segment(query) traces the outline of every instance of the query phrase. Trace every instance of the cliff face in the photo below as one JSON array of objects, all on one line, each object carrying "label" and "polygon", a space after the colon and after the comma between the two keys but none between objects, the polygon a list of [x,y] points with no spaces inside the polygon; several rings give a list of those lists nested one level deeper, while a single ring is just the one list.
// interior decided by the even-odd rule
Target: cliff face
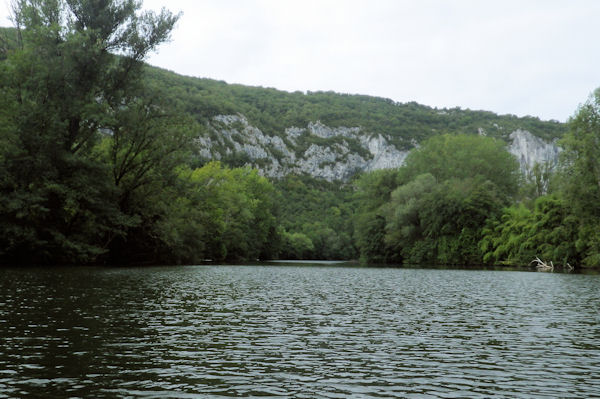
[{"label": "cliff face", "polygon": [[[409,151],[401,151],[391,143],[391,138],[380,134],[371,134],[359,127],[330,127],[318,122],[311,122],[305,127],[288,127],[282,136],[267,136],[258,128],[249,124],[245,116],[239,115],[220,115],[213,118],[207,126],[206,133],[197,139],[198,150],[200,157],[206,160],[229,160],[234,159],[238,162],[256,167],[265,175],[271,177],[280,177],[290,174],[305,174],[330,181],[339,180],[346,180],[357,172],[399,167],[404,162]],[[560,151],[554,142],[547,142],[523,130],[517,130],[509,135],[508,151],[517,157],[523,171],[530,170],[536,162],[556,162]],[[418,142],[412,142],[413,146],[418,146]]]},{"label": "cliff face", "polygon": [[542,139],[531,134],[530,132],[522,130],[517,130],[511,133],[509,137],[511,141],[508,146],[508,151],[516,157],[519,162],[521,170],[525,172],[530,171],[536,163],[546,163],[555,164],[558,160],[561,149],[557,146],[555,141],[551,142],[547,142]]}]

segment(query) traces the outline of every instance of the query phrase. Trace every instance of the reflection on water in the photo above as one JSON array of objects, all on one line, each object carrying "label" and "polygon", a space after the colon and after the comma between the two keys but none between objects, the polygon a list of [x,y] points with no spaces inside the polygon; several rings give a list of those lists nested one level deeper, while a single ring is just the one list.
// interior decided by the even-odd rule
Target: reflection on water
[{"label": "reflection on water", "polygon": [[30,396],[53,397],[178,397],[274,396],[307,398],[370,397],[600,397],[600,276],[484,271],[355,268],[284,266],[217,266],[109,269],[0,270],[0,398]]}]

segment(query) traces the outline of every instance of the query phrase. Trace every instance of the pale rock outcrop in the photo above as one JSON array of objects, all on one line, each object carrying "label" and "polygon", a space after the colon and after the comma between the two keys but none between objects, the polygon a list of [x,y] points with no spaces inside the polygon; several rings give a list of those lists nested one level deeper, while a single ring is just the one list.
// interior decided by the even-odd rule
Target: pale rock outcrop
[{"label": "pale rock outcrop", "polygon": [[285,134],[290,142],[295,145],[297,142],[295,140],[305,132],[305,129],[298,128],[296,127],[290,127],[285,130]]},{"label": "pale rock outcrop", "polygon": [[319,121],[314,122],[310,122],[308,125],[308,131],[313,135],[323,138],[330,138],[338,136],[349,137],[357,137],[360,133],[361,129],[358,127],[351,127],[353,128],[343,127],[332,128],[323,124]]},{"label": "pale rock outcrop", "polygon": [[365,169],[367,171],[395,168],[402,166],[408,154],[408,151],[400,151],[394,146],[388,143],[388,142],[383,136],[379,135],[370,139],[365,143],[369,151],[373,156],[373,158],[368,164]]},{"label": "pale rock outcrop", "polygon": [[[389,138],[381,134],[371,135],[360,127],[330,127],[319,121],[311,122],[305,127],[287,127],[282,137],[265,135],[259,128],[250,125],[244,115],[237,115],[218,115],[208,124],[209,134],[198,138],[196,142],[200,156],[206,159],[221,159],[223,155],[231,155],[235,152],[243,153],[251,160],[250,165],[257,167],[263,175],[271,177],[282,177],[289,173],[306,174],[331,181],[336,180],[346,180],[358,172],[402,167],[408,154],[407,150],[400,150],[390,142]],[[509,135],[508,151],[516,156],[523,171],[531,170],[535,163],[547,162],[556,163],[560,150],[554,142],[547,142],[523,130],[518,130]],[[312,143],[301,153],[298,147],[311,137],[332,141],[329,145]],[[412,147],[418,147],[419,143],[414,140],[409,141]],[[485,135],[485,130],[479,129],[479,135]],[[358,144],[362,150],[356,151]]]},{"label": "pale rock outcrop", "polygon": [[509,135],[511,142],[508,146],[508,151],[516,157],[519,162],[521,170],[524,172],[530,171],[536,163],[544,163],[557,164],[560,149],[555,142],[547,142],[540,138],[531,134],[530,132],[522,130],[516,130]]}]

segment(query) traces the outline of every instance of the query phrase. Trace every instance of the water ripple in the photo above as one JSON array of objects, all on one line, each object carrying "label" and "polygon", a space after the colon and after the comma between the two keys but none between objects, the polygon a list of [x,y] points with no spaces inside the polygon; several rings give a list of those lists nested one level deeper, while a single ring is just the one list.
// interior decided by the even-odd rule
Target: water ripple
[{"label": "water ripple", "polygon": [[335,267],[261,267],[207,266],[201,267],[106,269],[0,270],[0,399],[18,396],[73,397],[295,397],[302,398],[393,397],[413,398],[434,397],[507,397],[540,398],[600,396],[600,276],[479,271],[396,269],[370,269]]}]

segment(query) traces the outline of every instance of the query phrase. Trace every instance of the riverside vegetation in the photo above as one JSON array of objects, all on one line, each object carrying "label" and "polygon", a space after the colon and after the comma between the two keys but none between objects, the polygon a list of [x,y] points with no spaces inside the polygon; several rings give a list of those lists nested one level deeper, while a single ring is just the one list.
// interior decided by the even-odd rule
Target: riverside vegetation
[{"label": "riverside vegetation", "polygon": [[[537,256],[559,266],[600,267],[600,91],[593,95],[566,125],[531,117],[499,116],[489,112],[456,109],[440,110],[413,103],[403,104],[375,97],[329,93],[291,93],[181,76],[143,64],[146,55],[168,39],[178,16],[164,10],[157,14],[141,11],[138,1],[45,1],[19,0],[14,3],[14,27],[0,30],[0,262],[4,264],[192,263],[204,260],[247,260],[280,258],[361,259],[367,263],[488,264],[526,265]],[[195,143],[214,116],[241,114],[267,134],[281,137],[285,128],[321,121],[331,126],[359,126],[371,134],[387,133],[397,148],[413,149],[401,168],[362,173],[349,181],[329,182],[305,176],[290,176],[269,180],[250,167],[243,153],[218,149],[224,155],[218,163],[200,156]],[[525,177],[502,141],[515,129],[525,129],[544,139],[558,139],[563,149],[559,165],[538,165]],[[302,135],[300,145],[308,147],[316,138]],[[319,144],[335,144],[333,138]],[[476,134],[484,128],[488,136]]]}]

